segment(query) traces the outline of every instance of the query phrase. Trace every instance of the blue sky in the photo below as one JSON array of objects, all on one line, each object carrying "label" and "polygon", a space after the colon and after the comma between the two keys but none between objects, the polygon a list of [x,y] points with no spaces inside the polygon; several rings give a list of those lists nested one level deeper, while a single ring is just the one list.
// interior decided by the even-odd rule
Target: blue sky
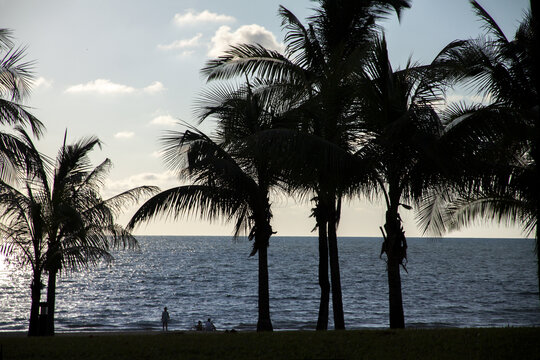
[{"label": "blue sky", "polygon": [[[94,153],[95,164],[108,156],[115,163],[105,190],[108,195],[142,184],[157,185],[164,189],[180,184],[167,170],[159,158],[159,137],[168,129],[180,130],[175,124],[178,119],[194,123],[193,102],[205,85],[199,71],[210,57],[216,56],[232,42],[259,42],[268,47],[281,48],[283,37],[277,12],[279,5],[283,5],[304,20],[316,4],[307,0],[265,1],[169,0],[140,1],[124,0],[107,1],[103,0],[0,0],[0,27],[14,29],[17,43],[27,47],[27,59],[37,60],[35,70],[37,79],[32,96],[26,103],[47,127],[46,135],[37,145],[46,154],[55,155],[67,128],[70,140],[96,134],[104,143],[103,149]],[[394,66],[404,65],[409,57],[421,62],[429,62],[449,41],[478,36],[481,32],[480,24],[475,17],[467,0],[413,0],[412,8],[404,12],[399,23],[394,17],[384,23],[390,53]],[[344,210],[339,234],[350,236],[379,236],[378,226],[384,223],[384,210],[381,203],[351,201]],[[308,217],[310,206],[278,194],[274,200],[274,227],[280,235],[310,235],[314,221]],[[207,223],[191,218],[186,221],[159,221],[140,228],[136,232],[143,234],[175,234],[224,235],[232,233],[232,225]],[[512,36],[529,3],[525,0],[482,0],[482,4],[499,23],[508,36]],[[517,228],[500,228],[493,225],[477,227],[451,235],[462,236],[521,236]],[[405,214],[407,235],[418,235],[412,214]],[[469,94],[455,94],[451,100],[463,98]],[[211,132],[212,124],[205,124],[201,128]]]}]

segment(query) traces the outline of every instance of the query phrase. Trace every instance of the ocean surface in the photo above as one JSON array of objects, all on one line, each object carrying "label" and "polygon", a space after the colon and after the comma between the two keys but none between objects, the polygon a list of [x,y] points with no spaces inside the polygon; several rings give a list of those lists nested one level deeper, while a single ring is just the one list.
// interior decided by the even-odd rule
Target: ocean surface
[{"label": "ocean surface", "polygon": [[[255,330],[257,318],[257,256],[249,257],[251,243],[243,238],[233,242],[232,237],[156,237],[138,237],[141,249],[114,251],[114,263],[62,275],[58,282],[56,328],[60,332],[82,331],[157,330],[161,328],[160,317],[164,306],[168,307],[171,318],[169,330],[189,330],[199,321],[211,317],[218,329]],[[473,327],[540,326],[540,306],[533,239],[443,239],[409,238],[407,273],[402,272],[402,286],[406,327]],[[273,237],[269,250],[270,301],[272,322],[276,330],[315,329],[319,302],[319,290],[317,278],[318,246],[316,237]],[[388,328],[388,291],[384,261],[379,258],[381,238],[339,238],[341,275],[346,328]],[[27,331],[30,303],[30,273],[0,260],[0,331]],[[330,329],[333,324],[330,304]]]}]

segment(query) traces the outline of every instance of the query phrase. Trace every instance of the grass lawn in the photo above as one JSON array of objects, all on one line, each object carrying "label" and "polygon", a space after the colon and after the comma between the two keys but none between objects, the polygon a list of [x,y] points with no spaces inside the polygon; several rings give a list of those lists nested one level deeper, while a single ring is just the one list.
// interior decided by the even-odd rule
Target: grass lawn
[{"label": "grass lawn", "polygon": [[127,359],[131,360],[144,359],[292,359],[491,359],[540,359],[540,328],[485,328],[475,329],[376,330],[311,332],[303,331],[264,333],[247,332],[231,333],[201,333],[187,332],[115,334],[78,334],[72,335],[62,334],[48,338],[30,338],[23,336],[0,336],[3,355],[3,360],[44,359]]}]

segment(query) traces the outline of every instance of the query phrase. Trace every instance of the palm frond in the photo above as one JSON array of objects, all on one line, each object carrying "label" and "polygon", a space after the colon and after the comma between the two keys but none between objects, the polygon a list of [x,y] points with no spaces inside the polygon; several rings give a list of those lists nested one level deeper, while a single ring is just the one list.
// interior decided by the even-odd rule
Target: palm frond
[{"label": "palm frond", "polygon": [[306,29],[297,17],[290,11],[281,5],[278,12],[282,19],[281,26],[287,31],[284,40],[286,44],[286,55],[299,67],[305,69],[310,69],[312,73],[323,70],[324,66],[324,57],[319,43],[313,32],[313,29]]},{"label": "palm frond", "polygon": [[522,202],[515,198],[493,195],[481,195],[471,199],[460,199],[455,202],[449,207],[449,211],[454,214],[456,221],[452,224],[451,229],[459,229],[464,226],[470,224],[479,219],[494,221],[500,224],[504,224],[508,225],[515,224],[526,224],[530,223],[530,218],[535,216],[528,212],[524,212],[525,208]]},{"label": "palm frond", "polygon": [[84,176],[84,173],[91,169],[91,165],[88,157],[88,153],[93,150],[96,146],[101,147],[101,142],[96,136],[82,138],[82,139],[73,144],[62,146],[57,156],[57,167],[55,175],[60,181],[64,181],[65,178],[69,176]]},{"label": "palm frond", "polygon": [[125,191],[103,201],[104,205],[114,213],[117,214],[126,207],[136,203],[143,197],[154,195],[160,191],[159,187],[153,186],[140,186]]},{"label": "palm frond", "polygon": [[424,193],[423,196],[418,203],[416,214],[416,222],[423,234],[429,233],[438,236],[443,236],[456,222],[455,218],[451,212],[447,211],[447,207],[450,200],[451,193],[440,188],[436,188]]},{"label": "palm frond", "polygon": [[10,49],[14,46],[14,42],[12,41],[13,37],[13,31],[10,29],[4,28],[0,28],[0,51],[6,51]]},{"label": "palm frond", "polygon": [[203,133],[195,129],[193,130],[188,130],[182,133],[174,132],[170,132],[168,136],[163,137],[162,141],[164,145],[164,159],[172,170],[182,170],[182,174],[192,179],[195,183],[213,186],[219,186],[230,189],[236,189],[247,194],[253,194],[257,192],[257,186],[249,176],[228,152]]},{"label": "palm frond", "polygon": [[26,49],[24,48],[11,48],[0,60],[0,97],[16,102],[19,102],[29,96],[33,75],[33,62],[23,62]]},{"label": "palm frond", "polygon": [[79,187],[91,186],[92,188],[97,187],[101,187],[112,166],[112,162],[110,159],[106,159],[101,163],[95,167],[87,174],[82,182]]},{"label": "palm frond", "polygon": [[298,67],[283,55],[276,51],[268,50],[260,45],[246,44],[232,46],[221,56],[216,59],[208,61],[201,72],[207,81],[216,80],[227,80],[238,76],[251,75],[255,75],[262,78],[271,78],[280,81],[294,77],[298,72]]},{"label": "palm frond", "polygon": [[200,218],[213,221],[222,216],[227,220],[243,218],[247,213],[246,209],[247,205],[244,198],[239,196],[234,190],[204,185],[186,185],[166,190],[154,196],[143,204],[135,213],[127,225],[127,229],[133,229],[136,225],[150,220],[159,216],[176,219],[191,213],[197,213]]},{"label": "palm frond", "polygon": [[32,132],[36,137],[40,138],[44,131],[44,124],[28,111],[26,107],[20,104],[0,97],[0,123],[14,126],[15,125],[30,126]]},{"label": "palm frond", "polygon": [[480,19],[483,23],[483,28],[490,33],[496,38],[499,43],[508,43],[508,39],[506,37],[504,33],[497,23],[485,9],[475,0],[471,0],[470,2],[476,14]]},{"label": "palm frond", "polygon": [[25,169],[27,179],[33,181],[35,177],[45,191],[49,188],[47,173],[51,171],[52,167],[52,160],[47,156],[38,151],[28,133],[21,127],[16,127],[16,129],[25,149],[23,157],[24,163],[20,165]]}]

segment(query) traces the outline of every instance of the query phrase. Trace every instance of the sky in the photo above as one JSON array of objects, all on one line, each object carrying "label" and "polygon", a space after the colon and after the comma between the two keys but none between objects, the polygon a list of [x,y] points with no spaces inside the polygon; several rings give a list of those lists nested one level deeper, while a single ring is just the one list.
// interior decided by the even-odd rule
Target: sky
[{"label": "sky", "polygon": [[[25,103],[46,126],[46,134],[36,145],[46,155],[55,156],[67,130],[69,142],[94,134],[103,141],[102,149],[94,152],[92,159],[95,165],[109,157],[114,165],[104,190],[104,195],[109,196],[138,185],[157,185],[163,190],[180,185],[178,178],[165,167],[161,159],[159,138],[168,130],[182,130],[177,121],[195,124],[194,101],[207,85],[199,72],[207,60],[220,55],[230,44],[252,42],[278,50],[283,49],[283,36],[277,11],[280,5],[292,11],[300,20],[310,16],[316,3],[306,0],[162,0],[144,1],[122,0],[0,0],[0,27],[13,29],[17,45],[27,46],[26,60],[36,60],[34,68],[36,78],[32,95]],[[454,40],[475,37],[482,33],[481,24],[474,15],[468,0],[412,0],[412,8],[403,12],[399,22],[394,16],[383,23],[393,67],[404,66],[409,57],[421,63],[429,63],[445,45]],[[384,207],[381,201],[351,200],[344,206],[339,232],[340,236],[380,236],[379,226],[384,223]],[[309,217],[311,203],[277,194],[273,197],[273,228],[280,235],[302,236],[313,235],[314,219]],[[232,233],[233,224],[210,223],[192,217],[179,221],[167,219],[152,222],[136,229],[135,233],[150,235],[227,235]],[[496,20],[508,37],[512,37],[529,4],[528,0],[481,0],[480,2]],[[480,224],[448,235],[463,237],[522,237],[519,227],[493,224]],[[416,227],[413,212],[403,210],[404,227],[408,236],[422,236]],[[131,207],[119,221],[125,224],[135,209]],[[212,132],[212,123],[204,123],[199,127],[206,132]],[[451,101],[467,98],[471,94],[453,94]]]}]

